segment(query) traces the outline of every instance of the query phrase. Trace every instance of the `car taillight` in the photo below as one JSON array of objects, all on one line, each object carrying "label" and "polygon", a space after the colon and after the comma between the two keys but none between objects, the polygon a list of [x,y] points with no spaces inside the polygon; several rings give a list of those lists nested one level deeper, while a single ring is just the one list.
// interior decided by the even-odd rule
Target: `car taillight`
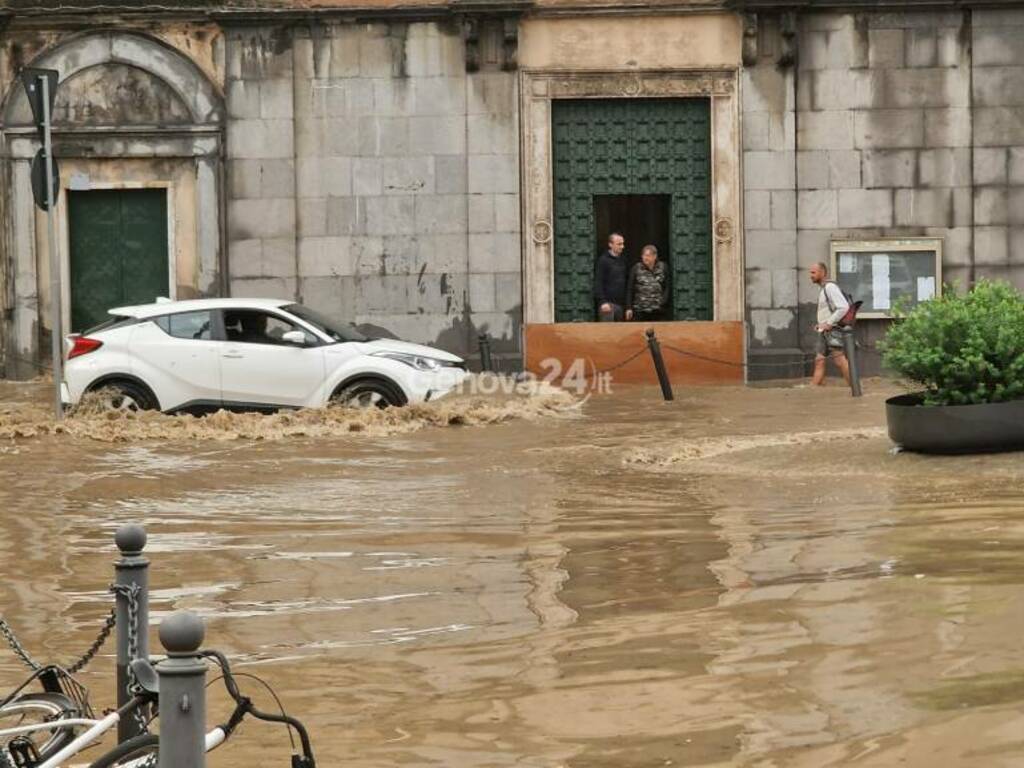
[{"label": "car taillight", "polygon": [[102,346],[104,342],[94,339],[82,336],[78,336],[73,339],[73,346],[68,355],[68,360],[94,351]]}]

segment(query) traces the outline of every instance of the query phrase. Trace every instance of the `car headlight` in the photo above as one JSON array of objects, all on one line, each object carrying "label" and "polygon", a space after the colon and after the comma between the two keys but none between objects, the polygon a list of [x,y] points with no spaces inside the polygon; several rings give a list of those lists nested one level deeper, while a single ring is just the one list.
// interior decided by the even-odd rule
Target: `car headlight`
[{"label": "car headlight", "polygon": [[438,370],[442,367],[441,361],[431,358],[418,355],[398,352],[379,352],[374,355],[391,359],[404,363],[420,371],[429,372],[434,372]]}]

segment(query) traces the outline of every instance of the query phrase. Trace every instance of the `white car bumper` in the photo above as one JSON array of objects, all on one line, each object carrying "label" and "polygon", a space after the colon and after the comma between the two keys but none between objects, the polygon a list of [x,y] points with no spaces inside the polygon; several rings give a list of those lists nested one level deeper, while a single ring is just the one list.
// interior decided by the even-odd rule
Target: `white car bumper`
[{"label": "white car bumper", "polygon": [[470,375],[463,368],[445,367],[437,371],[429,373],[418,373],[411,378],[407,385],[410,403],[429,402],[440,399],[456,388]]},{"label": "white car bumper", "polygon": [[72,404],[70,390],[66,382],[62,382],[60,386],[60,393],[61,401],[63,405],[68,406]]}]

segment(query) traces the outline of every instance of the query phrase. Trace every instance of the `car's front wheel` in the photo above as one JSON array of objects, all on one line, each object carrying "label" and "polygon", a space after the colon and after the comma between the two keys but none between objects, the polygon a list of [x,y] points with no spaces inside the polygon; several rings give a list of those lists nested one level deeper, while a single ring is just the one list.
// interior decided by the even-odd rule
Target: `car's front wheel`
[{"label": "car's front wheel", "polygon": [[104,383],[92,389],[99,401],[98,405],[106,410],[115,411],[138,411],[158,409],[159,406],[155,397],[146,387],[132,381],[124,380],[116,380]]},{"label": "car's front wheel", "polygon": [[383,408],[404,405],[404,399],[394,385],[384,381],[375,379],[366,379],[350,383],[341,388],[331,399],[331,404],[345,407],[364,408]]}]

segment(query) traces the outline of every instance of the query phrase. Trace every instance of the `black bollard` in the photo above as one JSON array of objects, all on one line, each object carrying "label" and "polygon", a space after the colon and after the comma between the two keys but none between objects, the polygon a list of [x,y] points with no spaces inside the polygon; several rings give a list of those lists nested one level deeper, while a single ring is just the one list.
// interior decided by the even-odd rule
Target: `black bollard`
[{"label": "black bollard", "polygon": [[853,397],[860,397],[862,394],[856,348],[856,342],[854,336],[854,329],[851,327],[844,327],[841,331],[845,356],[846,356],[849,369],[851,393]]},{"label": "black bollard", "polygon": [[672,401],[674,398],[671,386],[662,355],[659,344],[655,336],[655,331],[650,327],[646,332],[647,340],[656,372],[662,392],[665,401]]},{"label": "black bollard", "polygon": [[478,339],[480,356],[481,370],[484,372],[493,372],[489,335],[486,332],[479,334]]}]

